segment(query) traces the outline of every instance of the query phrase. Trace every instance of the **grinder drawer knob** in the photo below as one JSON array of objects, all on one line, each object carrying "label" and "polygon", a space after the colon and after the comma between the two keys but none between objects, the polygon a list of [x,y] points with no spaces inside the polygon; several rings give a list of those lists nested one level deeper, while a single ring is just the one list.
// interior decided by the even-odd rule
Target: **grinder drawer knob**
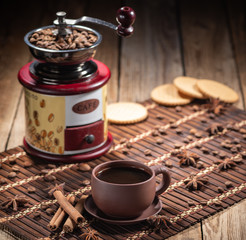
[{"label": "grinder drawer knob", "polygon": [[89,136],[88,134],[85,138],[85,141],[89,144],[93,143],[95,139],[95,136],[91,134]]}]

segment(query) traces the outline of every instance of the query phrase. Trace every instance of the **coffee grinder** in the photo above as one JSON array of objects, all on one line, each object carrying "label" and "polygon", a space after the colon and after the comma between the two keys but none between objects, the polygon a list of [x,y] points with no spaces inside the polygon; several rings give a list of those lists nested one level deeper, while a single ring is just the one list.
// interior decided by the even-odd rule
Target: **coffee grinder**
[{"label": "coffee grinder", "polygon": [[[117,12],[117,16],[118,26],[99,19],[85,16],[75,20],[66,18],[66,12],[57,12],[57,18],[53,25],[35,29],[25,35],[24,40],[35,60],[27,64],[21,68],[18,74],[18,79],[24,88],[25,96],[25,107],[26,131],[24,139],[24,146],[26,151],[32,155],[50,161],[71,163],[85,161],[99,157],[108,151],[111,145],[113,140],[108,128],[106,113],[107,97],[107,83],[110,77],[110,71],[104,63],[93,59],[97,48],[102,40],[101,34],[94,29],[83,26],[77,24],[81,22],[86,22],[98,24],[111,28],[121,36],[128,36],[133,33],[133,29],[132,25],[135,19],[135,12],[129,7],[122,7]],[[74,49],[49,49],[34,45],[30,40],[34,33],[47,29],[51,29],[54,35],[60,37],[66,36],[74,31],[85,31],[94,35],[97,39],[91,46]]]}]

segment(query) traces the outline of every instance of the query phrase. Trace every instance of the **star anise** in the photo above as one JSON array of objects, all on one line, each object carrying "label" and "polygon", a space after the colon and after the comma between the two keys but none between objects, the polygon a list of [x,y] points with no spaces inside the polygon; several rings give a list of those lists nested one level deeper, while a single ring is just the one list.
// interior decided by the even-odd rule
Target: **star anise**
[{"label": "star anise", "polygon": [[80,236],[79,235],[80,239],[89,240],[100,240],[103,238],[100,238],[99,233],[95,230],[88,227],[89,228],[83,228],[83,232]]},{"label": "star anise", "polygon": [[182,152],[176,156],[179,158],[180,158],[179,164],[181,165],[179,166],[185,165],[189,166],[193,166],[196,167],[196,163],[199,158],[199,156],[197,154],[193,153],[187,154],[189,153],[185,150],[182,150]]},{"label": "star anise", "polygon": [[208,104],[205,104],[206,109],[207,108],[209,113],[215,113],[213,114],[219,115],[223,113],[224,113],[226,105],[227,104],[223,102],[218,98],[210,98]]},{"label": "star anise", "polygon": [[163,230],[168,229],[171,224],[172,224],[167,216],[162,215],[158,215],[156,216],[152,216],[148,218],[148,221],[155,232],[158,232],[163,229]]},{"label": "star anise", "polygon": [[235,162],[232,160],[228,158],[227,158],[223,161],[220,160],[216,163],[218,163],[218,167],[219,171],[229,169],[236,166]]},{"label": "star anise", "polygon": [[191,176],[183,182],[187,185],[184,186],[190,190],[197,190],[201,188],[205,184],[209,181],[207,180],[209,179],[200,177],[192,175]]},{"label": "star anise", "polygon": [[219,133],[222,133],[224,129],[224,128],[221,124],[217,124],[215,123],[211,125],[206,131],[208,132],[210,136],[215,135]]},{"label": "star anise", "polygon": [[6,209],[12,206],[13,211],[17,211],[19,206],[23,206],[24,204],[28,203],[28,198],[26,196],[22,195],[17,195],[13,197],[7,197],[7,200],[3,201],[0,205],[0,209]]}]

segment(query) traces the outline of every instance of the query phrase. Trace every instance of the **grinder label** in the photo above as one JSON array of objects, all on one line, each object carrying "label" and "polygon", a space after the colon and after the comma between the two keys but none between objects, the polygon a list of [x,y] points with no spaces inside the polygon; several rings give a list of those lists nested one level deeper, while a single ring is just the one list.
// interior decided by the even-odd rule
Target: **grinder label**
[{"label": "grinder label", "polygon": [[75,113],[82,114],[86,114],[92,112],[97,108],[99,104],[99,100],[97,99],[88,99],[90,100],[83,101],[76,104],[72,107],[72,109]]}]

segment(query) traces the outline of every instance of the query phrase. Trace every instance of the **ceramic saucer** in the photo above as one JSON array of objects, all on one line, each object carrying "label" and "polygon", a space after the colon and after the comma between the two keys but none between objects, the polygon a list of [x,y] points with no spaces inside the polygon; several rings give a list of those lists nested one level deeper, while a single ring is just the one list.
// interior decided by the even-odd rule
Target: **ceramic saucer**
[{"label": "ceramic saucer", "polygon": [[145,220],[149,217],[158,213],[162,208],[162,204],[160,200],[156,196],[155,198],[151,205],[139,216],[135,218],[125,219],[120,219],[108,216],[98,209],[93,200],[92,196],[90,195],[86,200],[84,206],[87,212],[96,218],[108,223],[113,224],[124,225],[128,224],[132,224]]}]

